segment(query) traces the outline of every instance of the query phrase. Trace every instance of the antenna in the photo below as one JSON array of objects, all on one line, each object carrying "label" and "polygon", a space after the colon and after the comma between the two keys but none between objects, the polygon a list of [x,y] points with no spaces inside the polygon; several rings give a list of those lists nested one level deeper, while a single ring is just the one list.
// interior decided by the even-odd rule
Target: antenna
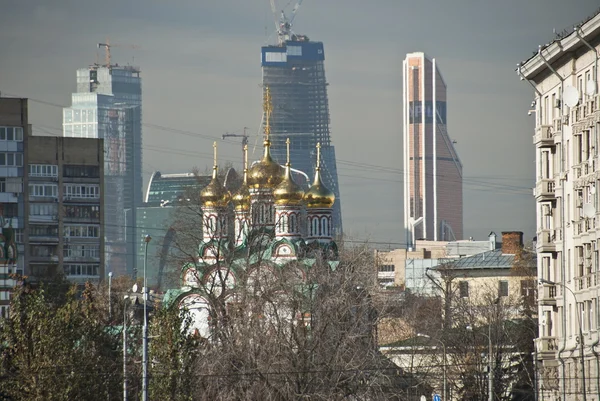
[{"label": "antenna", "polygon": [[571,86],[566,86],[563,91],[563,98],[564,104],[565,104],[569,107],[575,107],[579,103],[579,99],[580,95],[578,90],[575,87]]}]

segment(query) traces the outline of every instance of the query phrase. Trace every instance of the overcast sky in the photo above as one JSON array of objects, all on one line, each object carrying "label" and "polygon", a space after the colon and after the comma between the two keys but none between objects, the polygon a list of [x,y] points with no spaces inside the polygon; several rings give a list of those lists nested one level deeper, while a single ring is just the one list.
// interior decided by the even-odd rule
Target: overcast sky
[{"label": "overcast sky", "polygon": [[[491,231],[521,230],[529,240],[535,235],[535,208],[531,189],[535,184],[533,134],[534,118],[526,115],[533,97],[533,89],[513,72],[518,62],[529,58],[539,45],[553,40],[553,28],[560,32],[597,11],[598,0],[409,1],[399,0],[304,0],[294,23],[294,31],[324,42],[331,117],[331,137],[336,148],[345,233],[351,238],[390,243],[394,247],[404,242],[402,198],[402,121],[401,64],[407,52],[422,51],[435,58],[448,86],[448,129],[464,165],[464,237],[484,238]],[[35,134],[61,135],[61,106],[67,106],[76,87],[76,68],[85,67],[103,56],[95,46],[108,38],[113,45],[113,62],[141,66],[143,81],[143,122],[169,128],[143,127],[145,182],[153,171],[186,172],[197,166],[201,171],[211,165],[212,140],[219,139],[220,158],[241,166],[240,142],[220,140],[222,134],[251,127],[251,143],[255,144],[261,117],[261,91],[260,46],[274,41],[274,21],[268,0],[54,0],[0,0],[0,92],[47,102],[30,102],[30,118]],[[279,7],[285,6],[289,0],[279,0]]]}]

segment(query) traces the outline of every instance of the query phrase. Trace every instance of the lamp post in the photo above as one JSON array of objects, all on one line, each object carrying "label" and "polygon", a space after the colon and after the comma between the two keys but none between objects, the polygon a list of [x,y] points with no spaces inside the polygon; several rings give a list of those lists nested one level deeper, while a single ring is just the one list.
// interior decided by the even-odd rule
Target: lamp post
[{"label": "lamp post", "polygon": [[420,337],[431,339],[438,342],[442,345],[443,353],[443,401],[447,401],[447,370],[446,347],[444,342],[438,339],[432,337],[426,334],[418,333],[417,332],[417,336]]},{"label": "lamp post", "polygon": [[152,239],[150,235],[146,235],[144,239],[145,245],[145,249],[143,269],[143,299],[144,305],[143,340],[143,372],[142,395],[142,401],[148,401],[148,332],[147,309],[147,297],[148,293],[147,288],[147,280],[146,275],[147,259],[148,245],[151,240]]},{"label": "lamp post", "polygon": [[[585,365],[584,356],[584,339],[583,335],[581,319],[579,315],[579,310],[576,312],[579,332],[580,350],[580,359],[582,375],[582,383],[583,397],[583,401],[586,401],[586,392],[587,394],[586,383]],[[562,283],[551,281],[546,279],[540,278],[539,281],[540,283],[552,285],[557,285],[561,286],[567,290],[571,293],[575,301],[577,310],[579,307],[579,303],[577,299],[576,294],[567,286]],[[565,335],[565,333],[562,334]]]},{"label": "lamp post", "polygon": [[[493,401],[494,396],[493,389],[493,365],[492,356],[493,348],[492,350],[491,329],[491,324],[488,324],[488,334],[482,333],[488,340],[488,401]],[[473,331],[473,327],[469,325],[465,328],[470,331]]]},{"label": "lamp post", "polygon": [[127,401],[127,319],[126,321],[127,313],[127,302],[130,296],[126,295],[125,294],[124,298],[123,325],[123,401]]},{"label": "lamp post", "polygon": [[112,321],[112,299],[111,294],[112,280],[113,274],[114,273],[110,272],[108,274],[108,289],[109,317],[109,321],[113,322]]}]

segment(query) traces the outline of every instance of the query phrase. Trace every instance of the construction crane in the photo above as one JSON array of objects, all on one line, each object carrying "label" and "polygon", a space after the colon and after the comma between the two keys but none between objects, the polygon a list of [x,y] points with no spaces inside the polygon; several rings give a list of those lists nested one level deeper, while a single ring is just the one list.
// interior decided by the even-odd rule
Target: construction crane
[{"label": "construction crane", "polygon": [[105,48],[105,66],[110,68],[111,64],[111,54],[110,49],[113,47],[123,47],[133,49],[138,49],[139,47],[138,45],[134,45],[114,44],[110,44],[108,40],[108,38],[106,42],[107,43],[98,43],[97,46],[99,48]]},{"label": "construction crane", "polygon": [[292,25],[295,18],[297,12],[303,0],[298,0],[298,1],[293,8],[289,20],[286,15],[284,10],[281,10],[280,15],[278,21],[277,14],[278,11],[276,5],[275,0],[270,0],[271,8],[274,16],[278,39],[278,43],[281,47],[286,41],[291,39],[295,36],[292,31]]},{"label": "construction crane", "polygon": [[230,137],[241,137],[242,139],[242,148],[243,148],[248,144],[248,140],[249,136],[246,133],[246,129],[247,131],[248,127],[243,127],[243,134],[231,133],[227,132],[224,134],[222,136],[223,139]]}]

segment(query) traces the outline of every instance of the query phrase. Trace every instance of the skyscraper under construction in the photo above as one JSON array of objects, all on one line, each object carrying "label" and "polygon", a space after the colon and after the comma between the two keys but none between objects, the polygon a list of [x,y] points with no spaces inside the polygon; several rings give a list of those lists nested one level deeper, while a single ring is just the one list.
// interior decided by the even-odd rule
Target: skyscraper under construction
[{"label": "skyscraper under construction", "polygon": [[[141,119],[142,97],[140,69],[132,66],[120,66],[110,62],[110,44],[98,44],[106,48],[107,56],[104,64],[96,64],[77,70],[77,92],[72,94],[72,106],[63,109],[63,137],[104,138],[104,195],[105,271],[116,275],[135,274],[132,270],[134,245],[133,230],[127,228],[124,210],[133,209],[142,202],[142,149],[141,145],[142,137]],[[71,199],[86,203],[80,197]]]},{"label": "skyscraper under construction", "polygon": [[404,218],[406,233],[406,241],[410,247],[419,238],[438,241],[462,239],[463,225],[462,164],[447,131],[446,104],[446,85],[434,59],[430,59],[423,53],[409,53],[403,63],[404,169]]},{"label": "skyscraper under construction", "polygon": [[280,163],[286,163],[286,137],[291,139],[291,162],[294,168],[306,174],[306,189],[312,180],[316,158],[316,144],[321,143],[323,183],[334,192],[337,200],[333,208],[333,225],[338,236],[342,231],[341,206],[335,152],[331,139],[329,125],[330,119],[324,63],[325,56],[322,42],[312,42],[305,36],[283,31],[287,27],[282,24],[282,28],[279,32],[279,44],[262,47],[261,58],[263,77],[263,89],[270,88],[273,107],[271,122],[272,155]]}]

